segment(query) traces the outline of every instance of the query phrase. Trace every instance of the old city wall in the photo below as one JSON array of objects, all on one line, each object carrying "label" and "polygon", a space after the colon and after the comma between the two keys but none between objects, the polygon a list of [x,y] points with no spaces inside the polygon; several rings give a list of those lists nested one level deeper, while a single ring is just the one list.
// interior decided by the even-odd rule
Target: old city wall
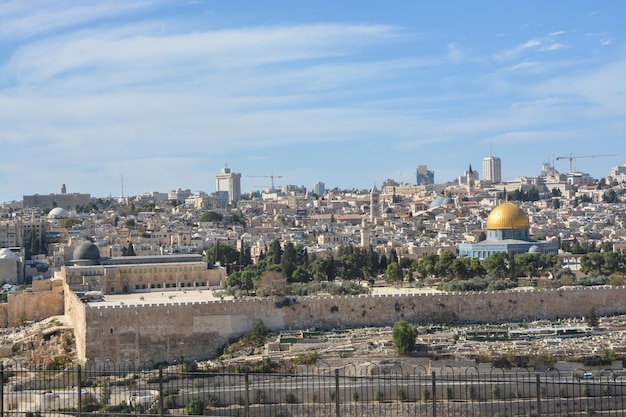
[{"label": "old city wall", "polygon": [[414,323],[497,322],[521,321],[586,316],[593,307],[598,315],[626,314],[626,287],[607,287],[557,289],[553,290],[418,294],[414,295],[319,297],[250,299],[214,302],[159,304],[132,306],[90,306],[85,309],[85,350],[83,358],[100,359],[108,358],[118,362],[129,360],[140,363],[148,358],[154,362],[175,360],[181,357],[198,359],[214,356],[217,350],[231,339],[249,331],[256,320],[261,319],[270,329],[341,328],[375,326],[389,326],[401,318]]},{"label": "old city wall", "polygon": [[58,283],[53,283],[48,280],[34,282],[31,291],[21,291],[9,295],[6,304],[6,309],[0,310],[0,314],[5,313],[7,318],[0,317],[0,323],[6,322],[5,327],[14,327],[19,325],[23,320],[28,321],[37,321],[51,316],[62,315],[64,310],[64,302],[63,287]]},{"label": "old city wall", "polygon": [[69,287],[65,283],[64,300],[64,314],[73,325],[76,343],[77,354],[79,358],[86,358],[86,348],[85,344],[86,340],[86,327],[87,323],[86,316],[86,306]]}]

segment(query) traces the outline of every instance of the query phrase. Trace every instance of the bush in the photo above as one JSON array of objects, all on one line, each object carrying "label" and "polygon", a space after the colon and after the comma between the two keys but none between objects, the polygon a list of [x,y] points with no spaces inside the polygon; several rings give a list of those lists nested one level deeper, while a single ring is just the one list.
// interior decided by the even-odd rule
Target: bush
[{"label": "bush", "polygon": [[198,395],[193,395],[189,402],[185,408],[184,411],[185,411],[185,415],[203,415],[204,413],[204,407],[205,409],[204,403],[200,399]]},{"label": "bush", "polygon": [[418,334],[417,328],[415,326],[408,323],[403,320],[400,320],[394,324],[392,331],[392,338],[396,352],[401,355],[405,355],[414,350],[415,346],[415,339]]}]

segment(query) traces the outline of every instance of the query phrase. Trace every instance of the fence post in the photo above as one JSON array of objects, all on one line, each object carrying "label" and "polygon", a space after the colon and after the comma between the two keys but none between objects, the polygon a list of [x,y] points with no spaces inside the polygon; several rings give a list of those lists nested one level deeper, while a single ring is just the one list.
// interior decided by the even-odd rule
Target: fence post
[{"label": "fence post", "polygon": [[340,408],[339,387],[339,369],[335,369],[335,407],[336,417],[340,417]]},{"label": "fence post", "polygon": [[249,372],[247,367],[246,366],[245,373],[245,405],[244,403],[245,408],[244,417],[249,417]]},{"label": "fence post", "polygon": [[159,366],[159,414],[161,417],[164,416],[164,399],[163,380],[163,370],[162,366]]},{"label": "fence post", "polygon": [[4,417],[4,370],[3,363],[0,362],[0,417]]},{"label": "fence post", "polygon": [[536,382],[537,402],[537,417],[541,417],[541,399],[540,382],[540,378],[539,374],[536,374]]},{"label": "fence post", "polygon": [[435,371],[432,371],[431,374],[432,397],[432,417],[436,417],[437,413],[436,412],[436,380]]},{"label": "fence post", "polygon": [[77,367],[77,377],[78,397],[78,416],[80,417],[82,414],[82,368],[80,364]]}]

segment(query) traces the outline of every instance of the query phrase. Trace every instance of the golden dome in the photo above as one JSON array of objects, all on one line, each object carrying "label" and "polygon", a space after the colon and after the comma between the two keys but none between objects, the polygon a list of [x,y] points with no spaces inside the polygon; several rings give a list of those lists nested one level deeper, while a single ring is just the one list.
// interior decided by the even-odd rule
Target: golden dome
[{"label": "golden dome", "polygon": [[498,229],[529,228],[529,223],[528,216],[519,207],[514,204],[509,202],[505,202],[497,206],[492,210],[487,219],[487,229],[493,230],[494,229]]}]

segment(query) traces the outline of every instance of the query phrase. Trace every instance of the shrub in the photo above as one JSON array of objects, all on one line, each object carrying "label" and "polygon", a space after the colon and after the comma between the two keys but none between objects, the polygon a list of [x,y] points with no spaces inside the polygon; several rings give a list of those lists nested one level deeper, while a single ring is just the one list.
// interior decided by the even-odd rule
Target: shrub
[{"label": "shrub", "polygon": [[395,349],[398,354],[403,355],[413,351],[415,346],[415,339],[418,334],[417,328],[415,326],[408,323],[403,320],[394,323],[392,331],[392,338]]},{"label": "shrub", "polygon": [[184,408],[185,415],[203,415],[204,413],[204,408],[205,408],[204,404],[198,395],[193,395],[186,407]]}]

